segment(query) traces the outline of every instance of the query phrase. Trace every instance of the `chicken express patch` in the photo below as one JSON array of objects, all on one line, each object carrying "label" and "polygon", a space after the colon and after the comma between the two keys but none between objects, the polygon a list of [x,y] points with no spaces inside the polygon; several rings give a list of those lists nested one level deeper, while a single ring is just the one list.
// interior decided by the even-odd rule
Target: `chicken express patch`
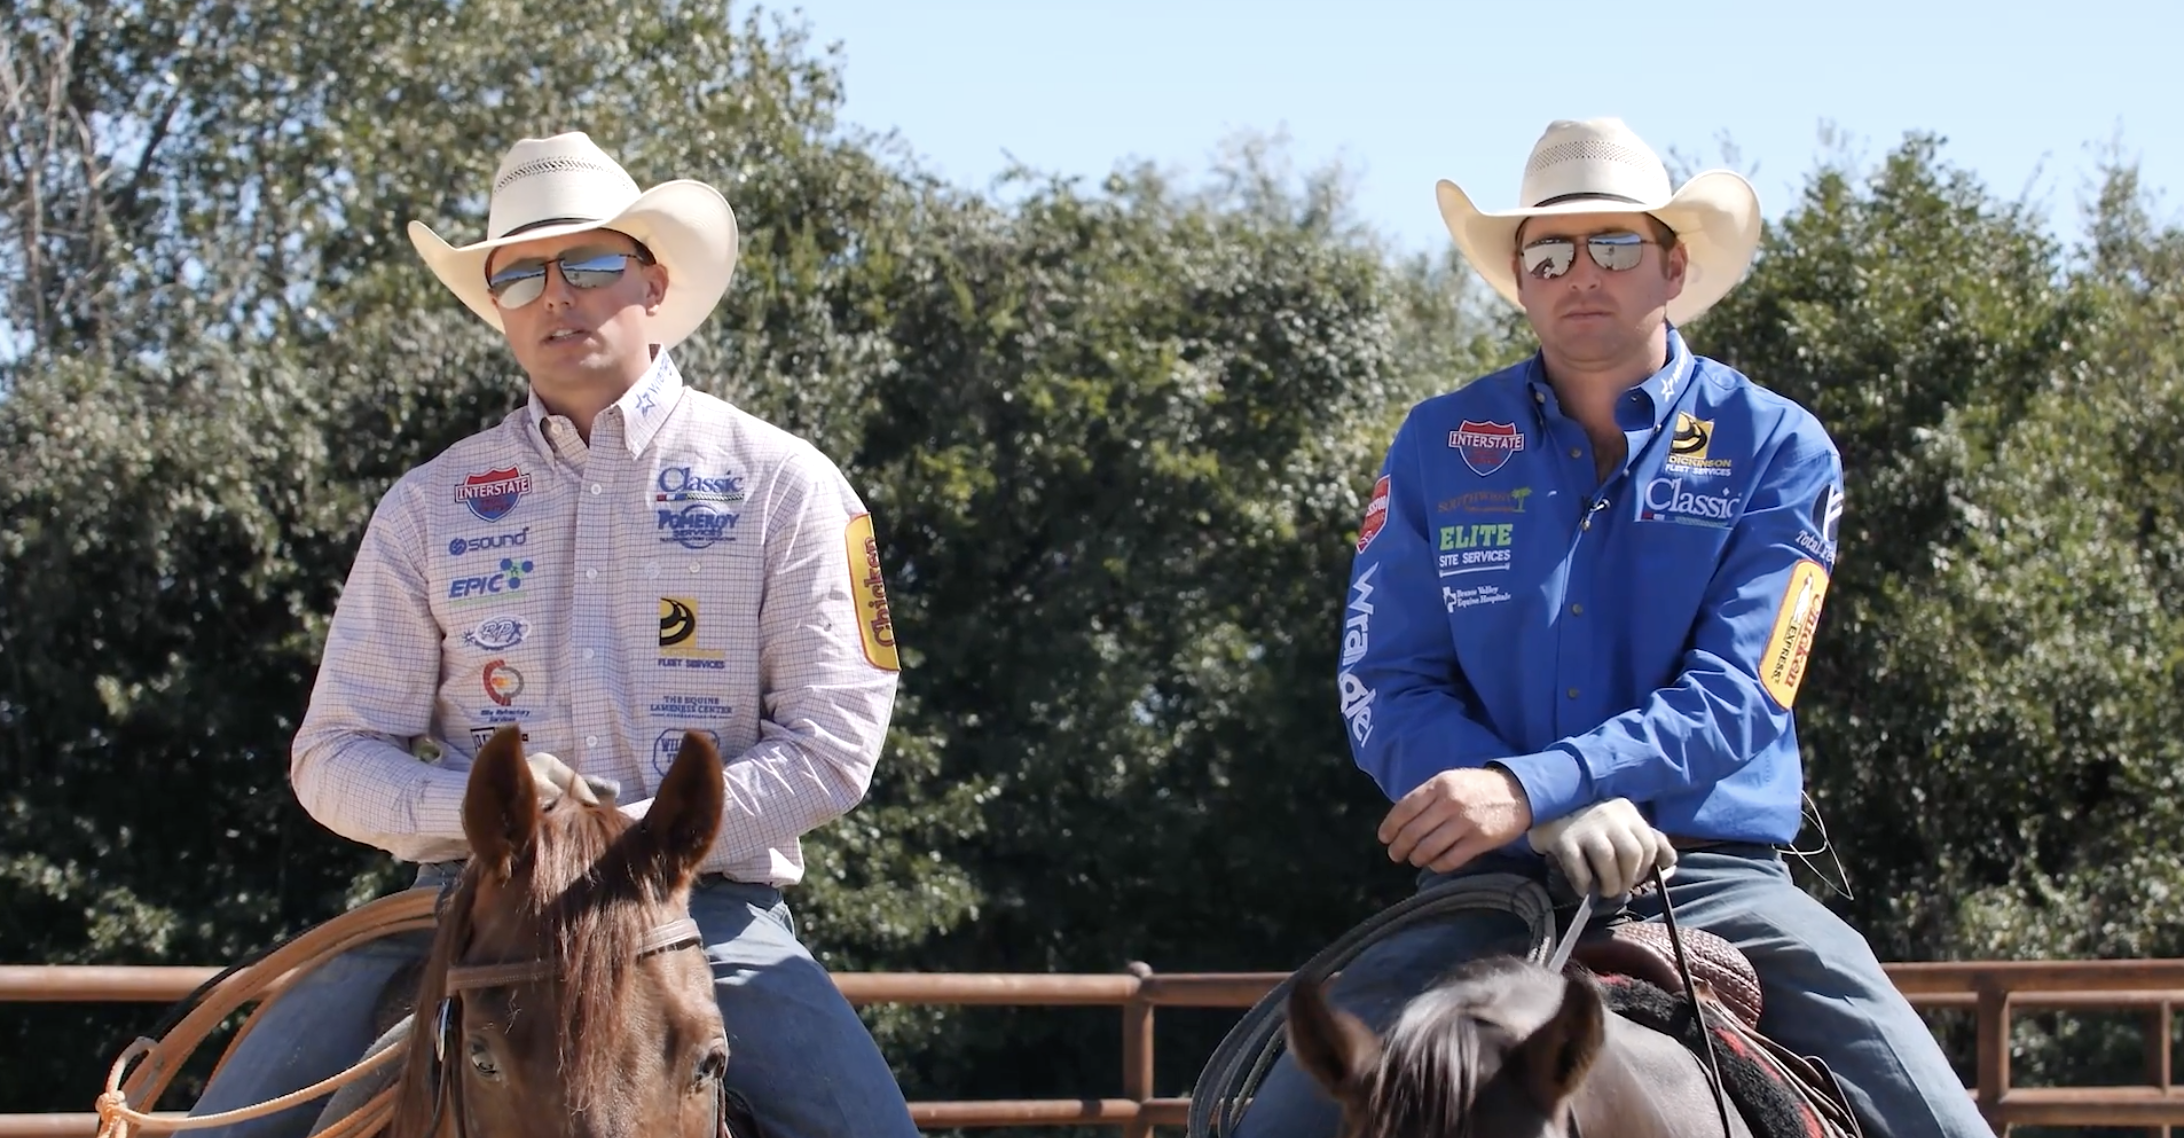
[{"label": "chicken express patch", "polygon": [[1806,670],[1829,579],[1823,567],[1813,560],[1800,560],[1793,568],[1774,626],[1761,657],[1759,673],[1762,685],[1776,704],[1786,710],[1792,706]]}]

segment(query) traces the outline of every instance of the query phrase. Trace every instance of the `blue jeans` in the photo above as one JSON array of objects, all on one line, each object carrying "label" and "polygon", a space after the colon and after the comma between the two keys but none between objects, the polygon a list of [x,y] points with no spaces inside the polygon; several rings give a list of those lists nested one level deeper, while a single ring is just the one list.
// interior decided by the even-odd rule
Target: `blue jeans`
[{"label": "blue jeans", "polygon": [[[777,888],[702,877],[692,890],[690,913],[703,932],[731,1057],[725,1084],[748,1104],[767,1138],[859,1138],[868,1134],[901,1138],[918,1134],[900,1089],[863,1022],[797,937],[789,907]],[[274,1002],[190,1112],[200,1116],[258,1104],[339,1073],[361,1058],[376,1037],[371,1022],[374,1001],[396,971],[426,955],[429,932],[373,941],[320,965]],[[328,1099],[323,1098],[263,1119],[197,1132],[204,1138],[300,1138],[310,1130]],[[419,886],[439,886],[452,876],[453,866],[425,866],[419,871]]]},{"label": "blue jeans", "polygon": [[[1792,1052],[1818,1058],[1832,1070],[1869,1138],[1992,1138],[1993,1133],[1921,1018],[1889,981],[1863,937],[1793,883],[1777,851],[1762,845],[1729,845],[1681,853],[1669,890],[1679,928],[1703,928],[1742,949],[1760,977],[1764,1006],[1759,1030]],[[1344,968],[1329,992],[1333,1002],[1383,1030],[1406,1002],[1454,964],[1494,951],[1525,951],[1527,930],[1513,914],[1467,913],[1398,934],[1370,947]],[[1334,1138],[1340,1118],[1336,1106],[1285,1052],[1267,1074],[1239,1128],[1242,1138]],[[1541,862],[1494,859],[1457,872],[1544,872]],[[1648,919],[1660,919],[1659,897],[1634,899],[1631,910]],[[1446,879],[1428,875],[1421,885]]]}]

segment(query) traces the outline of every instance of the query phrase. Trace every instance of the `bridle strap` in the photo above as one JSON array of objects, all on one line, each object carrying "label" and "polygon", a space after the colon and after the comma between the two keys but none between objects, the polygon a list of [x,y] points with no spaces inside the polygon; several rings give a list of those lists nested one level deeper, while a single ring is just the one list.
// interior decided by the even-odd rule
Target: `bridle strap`
[{"label": "bridle strap", "polygon": [[[461,1079],[453,1075],[449,1055],[452,1039],[460,1031],[460,992],[551,980],[561,973],[561,965],[551,959],[475,965],[450,965],[445,972],[443,999],[436,1013],[434,1032],[435,1099],[433,1120],[427,1134],[437,1134],[444,1111],[451,1109],[457,1135],[467,1135],[467,1121],[461,1094]],[[686,917],[664,923],[651,929],[637,945],[633,956],[638,959],[660,952],[685,947],[703,947],[703,934],[694,920]],[[726,1104],[718,1079],[715,1086],[716,1129],[725,1134]]]},{"label": "bridle strap", "polygon": [[1657,864],[1652,871],[1654,882],[1660,894],[1664,920],[1686,995],[1698,1026],[1698,1034],[1703,1045],[1705,1069],[1712,1087],[1724,1138],[1734,1138],[1725,1088],[1713,1042],[1713,1030],[1708,1022],[1697,991],[1683,940],[1673,914],[1673,907],[1664,876]]},{"label": "bridle strap", "polygon": [[[561,965],[550,959],[506,963],[450,966],[446,971],[445,991],[452,993],[551,980],[561,974]],[[683,918],[654,927],[638,944],[635,955],[639,958],[674,948],[703,946],[702,934],[693,919]]]}]

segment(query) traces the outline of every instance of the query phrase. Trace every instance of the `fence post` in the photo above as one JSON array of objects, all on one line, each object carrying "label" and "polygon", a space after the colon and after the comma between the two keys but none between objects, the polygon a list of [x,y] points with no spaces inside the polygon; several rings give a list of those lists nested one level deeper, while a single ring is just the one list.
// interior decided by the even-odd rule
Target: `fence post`
[{"label": "fence post", "polygon": [[1150,1138],[1153,1126],[1143,1115],[1146,1103],[1154,1097],[1154,1010],[1143,983],[1152,976],[1153,970],[1148,963],[1133,961],[1127,965],[1127,972],[1138,981],[1123,1007],[1122,1039],[1123,1095],[1137,1104],[1140,1114],[1124,1126],[1124,1138]]},{"label": "fence post", "polygon": [[2009,1090],[2011,994],[1992,977],[1982,976],[1977,980],[1976,1068],[1978,1104],[1984,1117],[2000,1138],[2009,1138],[2012,1129],[2004,1120],[2003,1099]]},{"label": "fence post", "polygon": [[[2173,1014],[2173,1006],[2165,1000],[2156,1007],[2149,1008],[2143,1013],[2142,1042],[2148,1084],[2158,1088],[2165,1098],[2171,1090]],[[2147,1128],[2148,1138],[2169,1138],[2172,1129],[2164,1125]]]}]

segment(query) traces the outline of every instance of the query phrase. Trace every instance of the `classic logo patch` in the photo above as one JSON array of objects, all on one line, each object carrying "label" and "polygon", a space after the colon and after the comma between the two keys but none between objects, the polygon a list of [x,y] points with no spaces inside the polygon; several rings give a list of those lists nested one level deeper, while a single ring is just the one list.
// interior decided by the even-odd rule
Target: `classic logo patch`
[{"label": "classic logo patch", "polygon": [[860,514],[850,519],[845,532],[845,548],[854,599],[857,607],[859,632],[866,658],[874,666],[890,671],[899,671],[899,660],[879,554],[870,514]]},{"label": "classic logo patch", "polygon": [[662,468],[656,481],[655,502],[713,501],[718,502],[739,502],[745,500],[744,478],[731,473],[703,474],[688,466]]},{"label": "classic logo patch", "polygon": [[1773,628],[1759,662],[1759,672],[1762,685],[1777,705],[1786,710],[1792,707],[1806,670],[1829,579],[1821,565],[1811,560],[1800,560],[1794,567]]},{"label": "classic logo patch", "polygon": [[1364,553],[1384,526],[1389,505],[1390,477],[1383,474],[1376,482],[1361,526],[1356,548],[1359,553]]},{"label": "classic logo patch", "polygon": [[532,477],[515,467],[470,474],[454,489],[455,500],[468,508],[473,515],[486,522],[497,522],[509,515],[519,503],[521,496],[532,489]]},{"label": "classic logo patch", "polygon": [[1466,419],[1449,435],[1448,446],[1457,451],[1475,474],[1484,476],[1499,470],[1512,455],[1524,449],[1525,439],[1514,423],[1481,422]]}]

